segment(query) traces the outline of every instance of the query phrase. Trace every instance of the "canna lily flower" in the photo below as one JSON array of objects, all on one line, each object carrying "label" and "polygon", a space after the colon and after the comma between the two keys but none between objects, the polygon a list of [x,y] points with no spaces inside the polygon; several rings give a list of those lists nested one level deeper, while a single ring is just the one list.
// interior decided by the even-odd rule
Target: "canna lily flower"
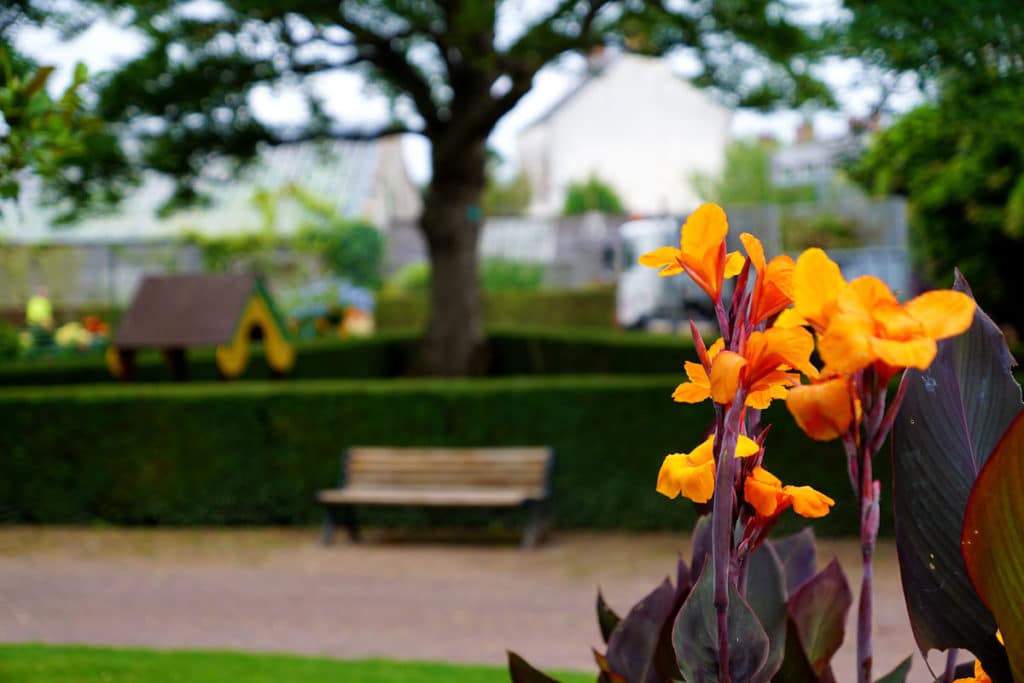
[{"label": "canna lily flower", "polygon": [[792,505],[795,513],[807,518],[817,518],[826,516],[836,501],[808,486],[783,486],[780,480],[762,467],[755,467],[744,483],[744,499],[753,506],[758,515],[765,517],[773,517]]},{"label": "canna lily flower", "polygon": [[752,294],[749,317],[750,326],[754,326],[780,312],[793,302],[793,280],[795,264],[792,258],[787,255],[777,256],[770,261],[766,261],[763,245],[756,237],[748,233],[742,233],[740,238],[757,273],[757,277]]},{"label": "canna lily flower", "polygon": [[726,253],[725,239],[728,229],[726,214],[722,208],[714,204],[704,204],[691,214],[681,229],[680,249],[668,246],[659,248],[640,257],[639,264],[660,269],[659,276],[671,276],[685,271],[708,295],[716,304],[721,300],[723,279],[736,276],[743,267],[744,260],[738,252]]},{"label": "canna lily flower", "polygon": [[828,371],[849,375],[878,361],[890,368],[912,367],[924,370],[930,365],[937,352],[937,340],[960,334],[970,326],[974,316],[976,304],[968,295],[952,290],[938,290],[925,293],[901,305],[883,281],[871,276],[864,276],[853,281],[841,290],[837,299],[837,308],[819,342],[819,351]]},{"label": "canna lily flower", "polygon": [[711,398],[717,403],[730,404],[739,390],[744,390],[747,395],[746,405],[761,409],[766,408],[772,399],[785,397],[789,387],[799,383],[799,377],[787,371],[796,369],[811,377],[817,377],[818,373],[809,360],[814,347],[813,337],[804,328],[771,328],[766,331],[753,331],[746,341],[742,354],[731,351],[721,351],[713,361],[709,379]]},{"label": "canna lily flower", "polygon": [[794,267],[792,279],[794,308],[783,313],[778,322],[785,326],[809,325],[819,332],[824,332],[831,318],[837,311],[839,294],[847,285],[837,264],[830,259],[824,251],[818,248],[811,248],[804,251],[798,258]]},{"label": "canna lily flower", "polygon": [[[709,377],[704,365],[687,360],[684,364],[685,372],[689,380],[677,386],[672,395],[674,402],[697,403],[711,397],[711,386]],[[709,363],[713,363],[714,359],[724,348],[724,340],[720,337],[707,350],[706,356]]]},{"label": "canna lily flower", "polygon": [[859,406],[854,394],[854,388],[848,377],[841,376],[816,383],[795,386],[790,390],[786,399],[787,407],[802,430],[815,440],[826,441],[834,439],[846,433],[854,419],[855,406],[859,410]]},{"label": "canna lily flower", "polygon": [[[669,498],[674,498],[680,495],[698,503],[706,503],[713,496],[715,484],[714,434],[690,452],[669,454],[665,459],[660,469],[656,486],[656,490]],[[760,451],[760,446],[748,437],[740,435],[734,457],[748,457]]]}]

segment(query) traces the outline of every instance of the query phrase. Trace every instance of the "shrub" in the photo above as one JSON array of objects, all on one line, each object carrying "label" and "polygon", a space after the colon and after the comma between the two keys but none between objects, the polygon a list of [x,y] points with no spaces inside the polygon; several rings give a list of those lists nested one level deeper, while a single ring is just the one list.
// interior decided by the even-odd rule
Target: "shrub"
[{"label": "shrub", "polygon": [[563,209],[563,215],[568,216],[580,215],[592,211],[615,214],[620,214],[625,212],[621,201],[612,187],[593,175],[587,181],[569,184]]},{"label": "shrub", "polygon": [[[556,450],[554,501],[557,525],[577,528],[680,529],[693,522],[693,506],[654,494],[654,476],[664,455],[698,441],[710,416],[699,410],[683,410],[668,398],[679,376],[649,377],[510,378],[468,381],[415,380],[268,382],[217,384],[56,387],[0,390],[0,409],[5,425],[0,438],[0,519],[8,522],[156,524],[307,524],[321,519],[314,492],[337,482],[340,454],[346,445],[446,446],[551,444]],[[839,505],[815,527],[821,534],[854,533],[858,526],[856,504],[849,496],[840,447],[808,441],[787,415],[768,414],[776,420],[771,436],[780,454],[776,474],[834,494]],[[493,518],[452,512],[434,518],[419,511],[399,517],[402,524],[416,525],[428,520],[454,525]],[[367,514],[369,524],[396,518]]]}]

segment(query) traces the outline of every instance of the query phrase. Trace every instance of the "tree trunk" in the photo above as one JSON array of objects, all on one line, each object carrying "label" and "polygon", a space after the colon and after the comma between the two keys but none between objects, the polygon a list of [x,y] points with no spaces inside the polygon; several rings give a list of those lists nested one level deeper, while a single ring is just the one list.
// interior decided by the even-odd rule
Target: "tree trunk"
[{"label": "tree trunk", "polygon": [[477,249],[482,219],[480,204],[485,182],[485,160],[486,140],[480,139],[466,145],[456,152],[447,154],[434,140],[433,175],[426,198],[420,224],[428,246],[431,267],[429,320],[417,368],[423,374],[442,376],[461,376],[485,373],[487,368],[481,289],[479,275]]}]

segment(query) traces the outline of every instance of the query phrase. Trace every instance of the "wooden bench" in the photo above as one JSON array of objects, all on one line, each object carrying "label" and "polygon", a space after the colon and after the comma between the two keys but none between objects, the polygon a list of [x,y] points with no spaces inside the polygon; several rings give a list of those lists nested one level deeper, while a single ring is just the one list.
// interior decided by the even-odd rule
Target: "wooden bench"
[{"label": "wooden bench", "polygon": [[351,540],[358,540],[359,535],[356,508],[360,506],[413,506],[448,507],[524,508],[528,515],[522,538],[522,547],[534,547],[550,524],[550,483],[554,457],[550,448],[402,448],[352,447],[343,456],[342,473],[339,488],[319,491],[318,501],[325,505],[326,512],[323,530],[323,543],[332,543],[337,511],[342,512]]}]

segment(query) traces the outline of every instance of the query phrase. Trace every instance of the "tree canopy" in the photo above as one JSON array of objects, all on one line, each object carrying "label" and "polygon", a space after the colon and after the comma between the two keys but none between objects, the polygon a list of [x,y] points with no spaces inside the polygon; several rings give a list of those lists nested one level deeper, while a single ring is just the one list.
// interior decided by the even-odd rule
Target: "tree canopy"
[{"label": "tree canopy", "polygon": [[[200,4],[189,0],[83,0],[145,36],[143,53],[95,83],[96,112],[130,143],[135,165],[173,176],[178,182],[172,206],[198,200],[196,185],[214,157],[250,160],[260,145],[330,138],[369,139],[400,132],[420,133],[431,142],[432,175],[420,224],[432,259],[431,314],[422,366],[431,373],[462,374],[481,366],[484,339],[476,252],[486,168],[486,140],[498,121],[528,92],[539,69],[570,52],[585,52],[612,42],[648,55],[684,48],[701,67],[696,84],[717,88],[732,104],[763,107],[829,97],[826,89],[808,72],[817,41],[774,0],[684,0],[680,2],[635,0],[556,0],[533,4],[512,1],[422,0],[272,0],[212,0]],[[355,71],[390,101],[389,119],[374,127],[354,126],[349,113],[364,106],[362,102],[327,103],[322,89],[325,75]],[[267,89],[300,93],[309,115],[290,126],[270,125],[253,110],[254,94]]]}]

